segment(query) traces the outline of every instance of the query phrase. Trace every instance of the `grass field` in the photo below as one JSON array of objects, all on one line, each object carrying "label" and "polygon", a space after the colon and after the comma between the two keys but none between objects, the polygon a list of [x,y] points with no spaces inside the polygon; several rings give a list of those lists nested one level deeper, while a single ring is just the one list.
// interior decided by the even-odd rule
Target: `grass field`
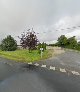
[{"label": "grass field", "polygon": [[37,50],[32,51],[32,53],[28,53],[30,52],[27,50],[17,50],[15,51],[0,51],[0,56],[4,58],[5,58],[16,61],[21,62],[33,62],[45,59],[49,58],[51,55],[50,50],[47,50],[43,52],[43,57],[41,59],[41,57]]}]

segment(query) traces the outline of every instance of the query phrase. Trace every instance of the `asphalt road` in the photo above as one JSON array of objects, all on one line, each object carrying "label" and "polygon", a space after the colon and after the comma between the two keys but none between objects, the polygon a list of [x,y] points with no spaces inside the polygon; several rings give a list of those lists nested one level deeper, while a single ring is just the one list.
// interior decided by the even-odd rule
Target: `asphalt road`
[{"label": "asphalt road", "polygon": [[46,65],[48,66],[46,67],[53,66],[54,66],[58,68],[65,68],[65,69],[78,71],[80,74],[80,51],[79,53],[74,51],[66,51],[66,52],[56,56],[47,60],[46,60],[39,62],[39,64],[43,64],[42,63]]},{"label": "asphalt road", "polygon": [[[55,70],[57,71],[50,70],[46,68],[42,68],[38,66],[39,67],[32,65],[30,65],[30,66],[26,64],[21,63],[17,63],[4,59],[0,58],[0,62],[1,60],[0,65],[0,92],[80,92],[80,76],[78,76],[71,74],[68,75],[67,73],[63,73],[59,71]],[[8,62],[12,62],[9,66]]]}]

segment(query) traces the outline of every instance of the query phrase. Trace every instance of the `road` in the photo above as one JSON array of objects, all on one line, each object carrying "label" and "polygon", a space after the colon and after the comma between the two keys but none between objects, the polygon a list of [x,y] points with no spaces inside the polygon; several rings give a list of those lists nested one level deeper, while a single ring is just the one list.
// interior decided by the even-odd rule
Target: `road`
[{"label": "road", "polygon": [[56,55],[56,56],[46,60],[39,62],[39,64],[40,64],[44,63],[43,64],[48,66],[46,67],[53,66],[57,68],[65,68],[67,70],[74,71],[78,71],[80,74],[80,52],[70,51],[66,51],[66,52],[59,55]]},{"label": "road", "polygon": [[[80,92],[80,76],[73,75],[71,72],[69,75],[65,72],[61,72],[57,70],[53,71],[55,70],[50,70],[50,69],[46,67],[42,67],[33,65],[30,65],[22,63],[16,63],[16,62],[1,58],[0,59],[0,92]],[[69,55],[70,54],[66,54],[69,52],[66,53],[62,55],[62,54],[58,56],[58,58],[62,56],[61,55],[64,57],[65,54]],[[47,60],[46,62],[48,62]]]}]

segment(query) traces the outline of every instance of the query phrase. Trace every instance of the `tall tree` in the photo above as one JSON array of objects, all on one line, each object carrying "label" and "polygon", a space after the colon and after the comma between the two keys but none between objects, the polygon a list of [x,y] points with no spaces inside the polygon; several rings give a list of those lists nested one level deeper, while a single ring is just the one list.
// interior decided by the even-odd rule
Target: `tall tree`
[{"label": "tall tree", "polygon": [[34,50],[32,49],[36,49],[37,44],[38,40],[36,35],[34,31],[33,32],[33,28],[32,31],[29,30],[31,29],[27,30],[26,34],[24,31],[21,35],[22,36],[18,38],[20,38],[20,43],[24,50],[25,49],[28,47],[29,51]]},{"label": "tall tree", "polygon": [[58,40],[58,46],[65,47],[67,44],[67,37],[64,36],[66,35],[62,35],[58,38],[57,42]]},{"label": "tall tree", "polygon": [[8,35],[5,39],[2,40],[1,46],[1,50],[8,51],[13,51],[17,49],[17,44],[16,39],[15,41],[13,37],[10,36],[12,35]]},{"label": "tall tree", "polygon": [[68,38],[68,45],[69,47],[74,49],[75,48],[77,44],[77,40],[76,40],[75,36]]}]

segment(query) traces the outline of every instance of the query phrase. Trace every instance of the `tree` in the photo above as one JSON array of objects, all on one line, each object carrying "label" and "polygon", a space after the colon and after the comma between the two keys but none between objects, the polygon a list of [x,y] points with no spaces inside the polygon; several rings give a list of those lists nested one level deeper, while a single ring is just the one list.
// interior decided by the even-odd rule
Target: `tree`
[{"label": "tree", "polygon": [[64,36],[66,35],[61,35],[58,39],[58,46],[65,47],[67,44],[67,37]]},{"label": "tree", "polygon": [[77,41],[75,37],[75,36],[68,38],[67,43],[68,41],[68,47],[72,49],[75,49],[77,45]]},{"label": "tree", "polygon": [[79,50],[80,50],[80,42],[78,42],[76,46],[76,49]]},{"label": "tree", "polygon": [[5,39],[2,40],[1,45],[1,50],[6,51],[13,51],[17,49],[17,44],[16,39],[15,41],[13,37],[10,36],[12,35],[8,35]]},{"label": "tree", "polygon": [[27,30],[26,34],[24,31],[21,35],[21,37],[17,36],[20,38],[20,43],[24,50],[25,49],[28,47],[29,51],[29,52],[35,49],[36,49],[37,44],[38,40],[36,35],[34,31],[32,29],[31,33],[29,30],[31,29]]}]

